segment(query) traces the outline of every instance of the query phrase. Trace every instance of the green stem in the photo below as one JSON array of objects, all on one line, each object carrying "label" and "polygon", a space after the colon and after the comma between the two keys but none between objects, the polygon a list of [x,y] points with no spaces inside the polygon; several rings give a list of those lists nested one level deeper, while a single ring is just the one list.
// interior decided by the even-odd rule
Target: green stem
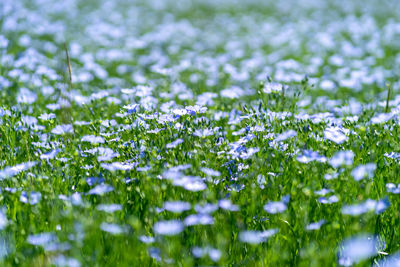
[{"label": "green stem", "polygon": [[388,82],[386,85],[388,87],[388,91],[386,103],[385,113],[388,113],[389,109],[389,103],[391,90],[391,86]]}]

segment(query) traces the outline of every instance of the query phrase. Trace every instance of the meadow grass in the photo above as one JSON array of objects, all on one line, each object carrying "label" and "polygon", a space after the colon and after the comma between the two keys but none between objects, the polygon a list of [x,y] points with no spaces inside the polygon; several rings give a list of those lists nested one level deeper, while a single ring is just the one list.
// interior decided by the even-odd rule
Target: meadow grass
[{"label": "meadow grass", "polygon": [[399,93],[400,4],[396,1],[246,1],[227,0],[211,1],[51,1],[45,0],[23,1],[4,0],[0,4],[0,260],[2,266],[355,266],[396,266],[400,261],[400,233],[399,196],[400,190]]}]

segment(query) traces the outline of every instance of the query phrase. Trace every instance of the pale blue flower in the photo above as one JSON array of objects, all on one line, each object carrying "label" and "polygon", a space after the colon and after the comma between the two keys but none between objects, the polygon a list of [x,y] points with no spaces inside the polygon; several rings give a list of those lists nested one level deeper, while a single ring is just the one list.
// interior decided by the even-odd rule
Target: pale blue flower
[{"label": "pale blue flower", "polygon": [[184,220],[184,224],[185,226],[202,225],[210,225],[214,224],[214,218],[211,216],[207,214],[194,214],[187,216]]},{"label": "pale blue flower", "polygon": [[173,181],[173,185],[178,186],[180,186],[186,189],[186,190],[195,192],[204,190],[208,187],[207,186],[200,177],[192,176],[184,176],[180,177],[174,177]]},{"label": "pale blue flower", "polygon": [[394,117],[394,114],[390,113],[380,113],[371,118],[371,123],[373,124],[377,124],[384,123],[388,121]]},{"label": "pale blue flower", "polygon": [[386,186],[387,192],[389,192],[395,194],[400,194],[400,185],[399,183],[396,187],[396,184],[392,183],[387,183]]},{"label": "pale blue flower", "polygon": [[122,108],[126,109],[128,113],[132,113],[136,112],[139,107],[139,104],[131,104],[129,105],[122,106],[124,107]]},{"label": "pale blue flower", "polygon": [[339,200],[337,196],[335,195],[333,195],[327,198],[325,197],[321,197],[317,200],[321,203],[324,204],[330,204],[337,203]]},{"label": "pale blue flower", "polygon": [[280,201],[274,202],[276,201],[271,201],[265,205],[264,206],[264,210],[272,214],[281,213],[287,209],[287,207],[286,203]]},{"label": "pale blue flower", "polygon": [[239,206],[238,206],[234,204],[232,204],[232,202],[228,199],[223,199],[218,201],[218,206],[222,209],[230,211],[239,211]]},{"label": "pale blue flower", "polygon": [[53,113],[44,113],[40,115],[39,118],[39,119],[47,121],[45,120],[48,120],[55,119],[56,117],[57,116]]},{"label": "pale blue flower", "polygon": [[279,142],[284,141],[290,138],[297,136],[297,132],[293,130],[289,130],[287,131],[282,133],[278,135],[277,136],[274,140],[275,142]]},{"label": "pale blue flower", "polygon": [[164,204],[163,208],[168,211],[175,213],[180,213],[191,209],[192,207],[190,203],[181,201],[166,201]]},{"label": "pale blue flower", "polygon": [[111,163],[101,163],[100,166],[105,169],[112,172],[119,170],[127,171],[131,170],[137,166],[139,164],[136,162],[127,163],[123,162],[113,162]]},{"label": "pale blue flower", "polygon": [[109,213],[114,213],[114,212],[122,210],[122,205],[118,204],[101,204],[97,206],[97,210],[102,211]]},{"label": "pale blue flower", "polygon": [[54,233],[38,233],[40,234],[33,235],[29,235],[27,239],[27,242],[32,245],[40,246],[44,246],[56,240],[57,239]]},{"label": "pale blue flower", "polygon": [[67,257],[63,255],[58,255],[51,260],[51,263],[58,267],[79,267],[81,266],[80,262],[76,259],[71,257]]},{"label": "pale blue flower", "polygon": [[103,231],[107,232],[111,234],[116,235],[122,234],[126,232],[126,228],[114,223],[107,223],[103,222],[102,224],[101,222],[100,229]]},{"label": "pale blue flower", "polygon": [[90,142],[92,144],[99,144],[99,143],[101,144],[105,142],[104,138],[100,136],[90,135],[86,135],[81,138],[81,140],[82,142],[87,141],[85,142]]},{"label": "pale blue flower", "polygon": [[37,99],[37,94],[34,92],[33,92],[26,88],[21,88],[17,96],[17,102],[19,103],[30,104],[34,103]]},{"label": "pale blue flower", "polygon": [[378,200],[374,200],[368,199],[364,202],[359,204],[343,206],[342,211],[342,213],[348,215],[357,216],[363,214],[367,212],[373,211],[377,214],[379,214],[385,211],[390,205],[390,203],[387,197],[383,198],[385,199]]},{"label": "pale blue flower", "polygon": [[33,192],[28,193],[24,191],[22,191],[20,197],[20,201],[24,203],[30,204],[31,205],[35,205],[40,202],[41,198],[41,194],[40,192],[36,192],[32,191]]},{"label": "pale blue flower", "polygon": [[0,171],[0,180],[14,176],[21,172],[29,169],[36,165],[36,162],[28,162],[19,164],[16,165],[11,167],[7,167]]},{"label": "pale blue flower", "polygon": [[217,249],[207,246],[202,248],[200,247],[194,247],[192,250],[193,257],[200,258],[204,257],[208,255],[211,260],[215,262],[219,261],[219,260],[221,256],[221,252]]},{"label": "pale blue flower", "polygon": [[6,229],[5,228],[8,224],[8,220],[6,214],[5,215],[4,210],[0,210],[0,230]]},{"label": "pale blue flower", "polygon": [[283,88],[285,88],[286,91],[288,88],[288,86],[286,85],[281,84],[272,82],[268,83],[267,83],[264,85],[263,92],[267,94],[276,93],[281,93]]},{"label": "pale blue flower", "polygon": [[270,230],[260,231],[249,231],[251,230],[240,232],[239,237],[239,239],[241,242],[253,244],[258,244],[267,241],[268,238],[276,234],[279,231],[276,229],[268,229]]},{"label": "pale blue flower", "polygon": [[106,184],[100,184],[91,189],[88,193],[88,194],[93,195],[102,195],[109,192],[113,191],[115,189],[111,186]]},{"label": "pale blue flower", "polygon": [[178,139],[170,143],[166,144],[166,148],[170,149],[173,148],[177,147],[178,145],[184,142],[184,140],[180,138],[178,138]]},{"label": "pale blue flower", "polygon": [[55,134],[56,135],[61,135],[71,133],[73,133],[73,128],[71,124],[65,124],[61,125],[58,125],[54,128],[52,129],[51,133]]},{"label": "pale blue flower", "polygon": [[317,152],[309,150],[303,150],[303,152],[301,155],[297,156],[297,160],[302,163],[308,163],[313,161],[317,161],[323,163],[327,161],[327,158],[324,156],[322,156]]},{"label": "pale blue flower", "polygon": [[45,160],[54,159],[59,152],[61,152],[61,150],[60,149],[56,149],[54,150],[53,150],[47,153],[45,153],[41,155],[40,154],[40,159]]},{"label": "pale blue flower", "polygon": [[310,224],[306,226],[306,230],[312,231],[313,230],[319,230],[322,225],[325,224],[326,221],[324,220],[320,220],[320,221],[312,223],[310,223]]},{"label": "pale blue flower", "polygon": [[155,224],[153,228],[155,233],[157,234],[171,236],[176,235],[182,232],[184,228],[183,224],[181,221],[175,220],[172,220],[168,221],[160,221],[156,223]]},{"label": "pale blue flower", "polygon": [[155,242],[155,238],[150,236],[145,236],[143,235],[139,237],[139,240],[144,243],[146,244],[150,244],[154,242]]},{"label": "pale blue flower", "polygon": [[212,176],[217,177],[221,175],[222,174],[218,171],[214,170],[210,168],[202,167],[200,170],[205,174],[209,176]]},{"label": "pale blue flower", "polygon": [[325,129],[324,134],[325,138],[338,144],[341,144],[348,140],[348,137],[345,135],[344,130],[343,128],[334,127],[330,127]]},{"label": "pale blue flower", "polygon": [[368,163],[364,165],[359,165],[355,168],[352,170],[351,174],[356,181],[359,181],[365,178],[373,178],[375,170],[376,170],[376,164],[374,163]]},{"label": "pale blue flower", "polygon": [[358,263],[363,260],[367,259],[374,256],[378,254],[379,241],[375,236],[369,235],[360,235],[355,237],[349,238],[342,242],[339,248],[339,264],[343,266],[351,266]]},{"label": "pale blue flower", "polygon": [[400,252],[396,252],[396,253],[390,255],[378,261],[378,262],[376,266],[385,267],[399,267],[400,265]]},{"label": "pale blue flower", "polygon": [[196,204],[195,206],[195,210],[199,213],[207,213],[207,214],[215,212],[218,208],[218,205],[209,203],[207,203],[202,205],[200,204]]},{"label": "pale blue flower", "polygon": [[329,163],[333,168],[337,168],[343,166],[341,165],[351,166],[353,163],[354,156],[355,156],[353,151],[340,151],[336,153],[335,153],[331,159],[330,158]]}]

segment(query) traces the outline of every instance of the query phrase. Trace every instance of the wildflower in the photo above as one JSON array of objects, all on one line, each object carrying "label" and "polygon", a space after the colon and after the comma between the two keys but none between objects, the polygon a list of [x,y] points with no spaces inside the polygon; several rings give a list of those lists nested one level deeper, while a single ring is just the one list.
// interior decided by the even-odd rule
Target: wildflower
[{"label": "wildflower", "polygon": [[34,126],[38,122],[36,118],[31,116],[22,116],[21,118],[21,122],[25,125],[30,126]]},{"label": "wildflower", "polygon": [[122,106],[124,107],[122,108],[126,109],[128,113],[132,113],[136,112],[139,107],[139,104],[131,104],[129,105]]},{"label": "wildflower", "polygon": [[218,209],[218,205],[209,203],[207,203],[203,205],[197,204],[195,206],[195,210],[199,213],[212,213]]},{"label": "wildflower", "polygon": [[143,236],[143,235],[139,237],[139,240],[144,243],[147,244],[153,243],[155,240],[155,238],[153,237],[147,236]]},{"label": "wildflower", "polygon": [[6,216],[3,210],[0,210],[0,230],[2,230],[8,225],[8,221]]},{"label": "wildflower", "polygon": [[178,145],[184,142],[184,140],[180,138],[166,145],[166,147],[170,149],[173,148],[177,147]]},{"label": "wildflower", "polygon": [[111,186],[106,184],[100,184],[91,189],[88,193],[88,194],[93,195],[102,195],[109,192],[113,191],[115,189]]},{"label": "wildflower", "polygon": [[121,162],[113,162],[109,164],[107,163],[101,163],[100,166],[105,169],[109,171],[113,172],[117,170],[121,170],[126,171],[130,170],[136,167],[139,164],[136,162],[129,163]]},{"label": "wildflower", "polygon": [[195,192],[204,190],[208,187],[206,185],[200,177],[190,176],[182,176],[184,177],[177,178],[173,180],[173,185],[184,187],[186,190]]},{"label": "wildflower", "polygon": [[271,83],[267,83],[264,85],[263,92],[269,94],[274,93],[278,93],[282,92],[283,88],[286,90],[288,89],[288,86],[286,85],[281,84],[277,83],[269,82]]},{"label": "wildflower", "polygon": [[396,185],[392,183],[387,183],[386,186],[387,192],[389,192],[395,194],[400,194],[400,185],[399,183],[396,187]]},{"label": "wildflower", "polygon": [[90,135],[86,135],[81,138],[81,140],[82,142],[87,141],[85,142],[90,142],[92,144],[99,144],[99,143],[101,144],[105,142],[104,138],[100,136]]},{"label": "wildflower", "polygon": [[239,211],[239,207],[236,205],[232,204],[232,202],[228,199],[223,199],[218,201],[218,206],[223,209],[225,210],[232,211]]},{"label": "wildflower", "polygon": [[192,249],[192,253],[194,257],[199,258],[205,257],[207,254],[211,260],[215,262],[216,262],[220,259],[221,255],[221,252],[217,249],[208,246],[203,248],[199,247],[195,247]]},{"label": "wildflower", "polygon": [[393,159],[399,161],[400,159],[400,153],[392,152],[388,153],[385,153],[384,155],[385,157]]},{"label": "wildflower", "polygon": [[321,197],[317,200],[321,203],[324,204],[330,204],[337,203],[339,200],[337,196],[333,195],[327,198],[325,197]]},{"label": "wildflower", "polygon": [[227,98],[233,99],[238,98],[244,95],[245,93],[245,91],[239,87],[233,86],[233,87],[226,89],[221,90],[220,93],[221,96]]},{"label": "wildflower", "polygon": [[53,111],[61,109],[61,105],[58,103],[54,103],[50,104],[47,104],[46,107],[47,108]]},{"label": "wildflower", "polygon": [[47,153],[45,153],[41,155],[40,154],[40,159],[45,160],[54,159],[56,156],[61,150],[60,149],[57,149],[53,150]]},{"label": "wildflower", "polygon": [[39,118],[39,119],[44,120],[49,120],[57,118],[55,117],[57,116],[53,113],[44,113],[40,115]]},{"label": "wildflower", "polygon": [[97,210],[102,211],[109,213],[115,213],[113,212],[118,211],[122,210],[122,205],[118,204],[101,204],[97,206]]},{"label": "wildflower", "polygon": [[26,88],[21,88],[18,95],[17,96],[17,102],[20,103],[29,104],[33,104],[37,99],[37,94],[31,91]]},{"label": "wildflower", "polygon": [[314,161],[322,162],[323,163],[327,161],[327,158],[324,156],[322,156],[317,152],[309,150],[303,150],[303,154],[297,156],[297,160],[302,163],[308,163]]},{"label": "wildflower", "polygon": [[100,161],[107,161],[112,159],[115,157],[119,156],[119,153],[115,152],[111,149],[107,147],[97,147],[91,149],[85,150],[85,152],[94,155],[98,155],[97,160]]},{"label": "wildflower", "polygon": [[334,127],[330,127],[326,129],[325,128],[324,134],[325,138],[334,142],[338,144],[341,144],[348,140],[348,137],[344,134],[344,130],[342,128]]},{"label": "wildflower", "polygon": [[193,116],[197,114],[205,113],[207,111],[207,107],[199,106],[200,105],[196,105],[194,106],[186,106],[185,108],[188,114],[191,114],[189,115]]},{"label": "wildflower", "polygon": [[209,176],[212,176],[217,177],[221,175],[221,173],[220,172],[209,168],[203,167],[202,166],[201,170],[203,173]]},{"label": "wildflower", "polygon": [[315,194],[323,196],[331,192],[332,192],[332,190],[324,188],[318,191],[314,191]]},{"label": "wildflower", "polygon": [[196,129],[194,133],[193,134],[194,136],[201,137],[205,137],[209,136],[214,135],[214,131],[211,129]]},{"label": "wildflower", "polygon": [[387,197],[383,198],[385,199],[377,200],[379,201],[369,199],[362,203],[353,205],[348,205],[343,207],[342,209],[342,213],[348,215],[357,216],[370,211],[374,211],[377,215],[385,211],[390,205],[390,203]]},{"label": "wildflower", "polygon": [[184,228],[183,223],[177,220],[171,220],[169,221],[160,221],[156,223],[155,224],[153,228],[155,233],[157,234],[171,236],[176,235],[182,232]]},{"label": "wildflower", "polygon": [[371,123],[373,124],[377,124],[384,123],[388,121],[394,117],[394,114],[390,113],[379,113],[379,114],[375,116],[372,118],[371,119]]},{"label": "wildflower", "polygon": [[354,152],[350,151],[340,151],[336,153],[335,153],[333,157],[329,160],[329,164],[334,168],[337,168],[343,165],[350,166],[353,164],[354,154]]},{"label": "wildflower", "polygon": [[39,246],[43,246],[51,242],[56,240],[56,237],[54,233],[38,233],[40,234],[33,235],[29,235],[27,241],[29,244]]},{"label": "wildflower", "polygon": [[387,267],[396,266],[400,266],[400,253],[398,252],[395,253],[390,255],[378,261],[377,266]]},{"label": "wildflower", "polygon": [[41,193],[39,192],[35,192],[33,191],[28,194],[27,192],[23,191],[21,192],[20,201],[24,203],[29,203],[31,205],[36,205],[41,199]]},{"label": "wildflower", "polygon": [[277,202],[271,201],[265,205],[264,206],[264,210],[272,214],[281,213],[287,209],[286,203],[282,202]]},{"label": "wildflower", "polygon": [[270,230],[262,231],[244,231],[239,234],[239,239],[241,242],[253,244],[258,244],[266,241],[267,239],[268,238],[276,234],[279,231],[276,229],[268,229]]},{"label": "wildflower", "polygon": [[102,224],[101,222],[100,228],[101,230],[109,233],[114,235],[118,235],[126,232],[126,228],[123,227],[117,224],[111,223],[107,223],[103,222]]},{"label": "wildflower", "polygon": [[289,130],[287,131],[282,133],[277,136],[274,141],[279,142],[284,141],[290,138],[297,136],[297,132],[293,130]]},{"label": "wildflower", "polygon": [[378,239],[374,236],[368,235],[360,235],[355,237],[349,238],[343,241],[340,246],[339,253],[339,264],[343,266],[350,266],[358,263],[363,260],[367,259],[378,254],[378,249],[379,243]]},{"label": "wildflower", "polygon": [[28,162],[19,164],[16,165],[11,167],[7,167],[0,171],[0,180],[14,176],[21,172],[29,169],[36,165],[36,162]]},{"label": "wildflower", "polygon": [[245,151],[242,151],[240,154],[240,158],[244,159],[248,159],[249,158],[261,150],[258,148],[250,148]]},{"label": "wildflower", "polygon": [[307,224],[306,230],[310,231],[315,230],[319,230],[322,225],[326,222],[325,220],[321,220],[317,222],[311,223],[308,225]]},{"label": "wildflower", "polygon": [[66,257],[63,255],[59,255],[55,257],[50,262],[56,266],[60,266],[64,267],[68,266],[69,267],[79,267],[81,266],[80,262],[76,259],[71,257]]},{"label": "wildflower", "polygon": [[358,166],[352,170],[351,174],[356,181],[359,181],[365,178],[372,178],[376,169],[376,164],[374,163],[366,163],[368,164]]},{"label": "wildflower", "polygon": [[61,135],[71,133],[73,133],[73,128],[71,124],[65,124],[61,125],[58,125],[54,128],[52,129],[51,133],[55,134],[56,135]]},{"label": "wildflower", "polygon": [[207,214],[193,214],[188,216],[187,216],[184,221],[184,225],[186,226],[201,225],[212,225],[214,222],[214,218],[211,216]]},{"label": "wildflower", "polygon": [[180,213],[191,209],[191,207],[190,203],[181,201],[168,201],[164,203],[164,209],[171,212],[176,213]]}]

